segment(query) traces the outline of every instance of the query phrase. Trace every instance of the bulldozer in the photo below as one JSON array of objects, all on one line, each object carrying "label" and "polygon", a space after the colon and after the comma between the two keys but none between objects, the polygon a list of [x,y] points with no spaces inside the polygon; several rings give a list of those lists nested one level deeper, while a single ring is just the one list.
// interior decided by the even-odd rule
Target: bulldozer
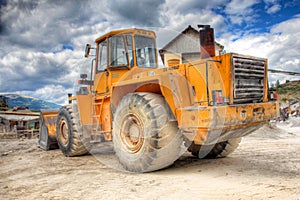
[{"label": "bulldozer", "polygon": [[227,53],[215,56],[213,28],[207,26],[199,26],[199,32],[201,52],[197,61],[182,63],[174,63],[167,67],[159,67],[158,54],[156,47],[156,35],[153,31],[135,28],[112,31],[99,37],[95,41],[95,48],[91,44],[86,44],[85,57],[91,56],[91,49],[95,52],[90,69],[91,73],[89,79],[87,74],[81,74],[78,83],[80,87],[75,95],[68,94],[69,104],[58,110],[41,110],[39,146],[46,150],[60,148],[64,156],[78,156],[88,154],[94,143],[112,142],[115,154],[124,169],[133,172],[149,172],[161,169],[171,165],[186,151],[200,158],[215,158],[227,156],[237,148],[242,138],[263,126],[278,115],[279,109],[277,102],[269,98],[268,83],[268,64],[267,59],[233,53]]}]

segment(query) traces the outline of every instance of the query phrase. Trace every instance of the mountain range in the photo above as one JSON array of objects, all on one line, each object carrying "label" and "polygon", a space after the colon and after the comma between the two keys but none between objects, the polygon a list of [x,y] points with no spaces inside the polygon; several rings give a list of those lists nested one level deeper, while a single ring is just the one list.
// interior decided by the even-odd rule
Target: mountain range
[{"label": "mountain range", "polygon": [[57,104],[50,102],[27,96],[15,94],[0,94],[0,100],[5,101],[6,101],[8,105],[7,105],[10,109],[15,107],[16,106],[28,107],[29,110],[33,110],[37,111],[43,109],[59,109],[61,106]]}]

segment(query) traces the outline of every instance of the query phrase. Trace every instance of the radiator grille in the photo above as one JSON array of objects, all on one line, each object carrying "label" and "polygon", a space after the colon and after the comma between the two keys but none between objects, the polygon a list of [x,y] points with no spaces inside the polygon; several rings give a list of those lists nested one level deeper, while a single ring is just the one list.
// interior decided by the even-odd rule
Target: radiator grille
[{"label": "radiator grille", "polygon": [[264,59],[252,58],[233,56],[234,78],[234,95],[233,99],[234,103],[247,103],[260,102],[263,100],[264,88],[264,82],[266,62]]}]

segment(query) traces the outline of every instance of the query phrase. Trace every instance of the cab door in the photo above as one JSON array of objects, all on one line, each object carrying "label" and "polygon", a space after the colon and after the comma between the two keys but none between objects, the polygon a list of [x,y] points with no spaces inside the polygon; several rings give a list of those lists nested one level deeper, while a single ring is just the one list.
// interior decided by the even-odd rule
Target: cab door
[{"label": "cab door", "polygon": [[104,40],[98,44],[98,52],[97,50],[98,55],[98,59],[95,76],[94,79],[94,86],[95,94],[100,94],[107,93],[108,91],[108,78],[107,65],[108,51],[107,40]]}]

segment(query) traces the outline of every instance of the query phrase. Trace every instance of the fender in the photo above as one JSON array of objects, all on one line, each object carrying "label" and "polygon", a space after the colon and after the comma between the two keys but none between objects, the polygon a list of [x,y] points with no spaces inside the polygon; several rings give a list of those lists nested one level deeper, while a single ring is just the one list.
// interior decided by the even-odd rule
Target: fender
[{"label": "fender", "polygon": [[138,79],[134,79],[123,81],[121,81],[116,85],[113,88],[111,103],[112,111],[114,114],[114,111],[123,97],[124,96],[130,93],[139,92],[148,92],[152,93],[161,94],[165,99],[174,115],[177,116],[176,111],[181,108],[193,105],[194,96],[192,94],[192,88],[184,76],[179,73],[172,73],[166,73],[160,74],[153,76],[145,77]]}]

